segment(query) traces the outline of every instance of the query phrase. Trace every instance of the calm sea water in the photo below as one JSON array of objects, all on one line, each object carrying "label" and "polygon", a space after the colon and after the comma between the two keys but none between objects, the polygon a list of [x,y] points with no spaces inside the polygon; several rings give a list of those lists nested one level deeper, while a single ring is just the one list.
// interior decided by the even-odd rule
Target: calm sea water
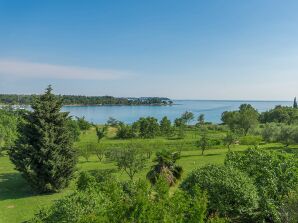
[{"label": "calm sea water", "polygon": [[106,122],[110,116],[126,123],[131,123],[142,117],[152,116],[160,120],[164,116],[168,116],[169,119],[173,120],[181,115],[184,111],[189,111],[194,113],[196,117],[201,114],[204,114],[206,120],[215,123],[220,123],[221,114],[225,111],[236,110],[240,105],[244,103],[248,103],[255,107],[259,112],[265,111],[275,107],[277,105],[291,106],[293,102],[287,101],[237,101],[193,100],[175,100],[174,105],[170,106],[67,106],[63,107],[63,111],[68,111],[72,116],[85,117],[88,121],[101,124]]}]

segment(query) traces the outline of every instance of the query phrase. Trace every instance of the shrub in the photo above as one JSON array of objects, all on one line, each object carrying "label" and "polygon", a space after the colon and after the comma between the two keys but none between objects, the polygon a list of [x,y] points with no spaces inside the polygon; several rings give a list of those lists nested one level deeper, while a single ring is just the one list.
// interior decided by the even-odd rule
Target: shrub
[{"label": "shrub", "polygon": [[243,145],[252,145],[256,147],[262,142],[262,137],[260,136],[246,135],[248,136],[244,136],[240,138],[240,144]]},{"label": "shrub", "polygon": [[260,199],[260,214],[259,218],[262,220],[280,222],[280,218],[279,209],[284,197],[288,195],[291,190],[294,189],[297,184],[298,179],[297,168],[297,160],[292,155],[266,151],[259,149],[249,149],[242,153],[236,152],[228,153],[225,162],[226,165],[240,170],[248,174],[249,177],[252,178],[257,189]]},{"label": "shrub", "polygon": [[[141,222],[145,223],[158,222],[165,222],[169,223],[182,222],[180,223],[194,222],[203,223],[206,216],[207,198],[206,194],[197,189],[194,190],[194,196],[178,189],[170,197],[168,187],[163,187],[167,184],[158,184],[153,187],[149,187],[147,183],[143,181],[133,182],[119,182],[115,180],[107,180],[98,184],[95,189],[79,190],[55,202],[50,208],[39,211],[30,222],[40,223],[67,222],[73,223],[76,222],[83,223],[102,222],[106,223],[110,222],[114,223],[123,222]],[[89,176],[82,176],[83,185],[89,185],[94,183],[94,178]]]},{"label": "shrub", "polygon": [[236,169],[224,166],[208,165],[204,167],[193,171],[184,181],[181,186],[183,190],[187,191],[190,193],[192,193],[195,186],[199,186],[201,190],[206,190],[208,194],[209,198],[209,202],[208,207],[209,213],[217,213],[221,216],[228,216],[232,218],[235,218],[239,216],[244,219],[252,217],[254,212],[258,206],[258,198],[257,191],[252,181],[248,176]]}]

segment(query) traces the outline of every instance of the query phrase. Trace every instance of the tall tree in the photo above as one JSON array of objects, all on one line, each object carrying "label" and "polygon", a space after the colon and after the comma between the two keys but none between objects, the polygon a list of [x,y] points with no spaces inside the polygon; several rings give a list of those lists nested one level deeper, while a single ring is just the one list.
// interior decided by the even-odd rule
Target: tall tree
[{"label": "tall tree", "polygon": [[197,121],[198,119],[198,125],[202,126],[203,124],[204,126],[205,120],[205,115],[203,114],[201,114],[199,115]]},{"label": "tall tree", "polygon": [[33,111],[28,114],[25,118],[25,122],[19,129],[20,136],[15,145],[9,152],[10,159],[15,165],[17,170],[21,172],[24,177],[29,183],[33,187],[40,192],[51,192],[60,190],[68,185],[72,177],[75,170],[76,160],[76,156],[73,147],[73,141],[68,126],[69,117],[68,113],[60,112],[62,105],[62,100],[53,95],[51,85],[46,90],[44,94],[38,97],[33,101],[31,106]]},{"label": "tall tree", "polygon": [[296,97],[294,99],[293,108],[298,108]]},{"label": "tall tree", "polygon": [[168,116],[164,116],[160,122],[160,130],[162,135],[165,136],[169,137],[171,135],[172,131],[172,127],[171,122],[167,117]]}]

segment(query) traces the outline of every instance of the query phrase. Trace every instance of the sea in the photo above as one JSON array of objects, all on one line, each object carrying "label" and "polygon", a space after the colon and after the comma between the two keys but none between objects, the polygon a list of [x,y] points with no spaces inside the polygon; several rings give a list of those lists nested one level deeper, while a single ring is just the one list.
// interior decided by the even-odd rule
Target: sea
[{"label": "sea", "polygon": [[157,118],[159,121],[162,117],[167,116],[172,121],[179,117],[186,111],[192,112],[196,117],[193,123],[195,123],[197,118],[200,114],[204,114],[206,122],[221,123],[221,114],[225,111],[230,111],[237,110],[242,103],[250,104],[260,112],[263,112],[271,109],[278,105],[287,106],[292,106],[293,102],[289,101],[253,101],[219,100],[174,100],[172,106],[140,105],[137,106],[113,105],[85,106],[64,106],[63,111],[69,112],[72,117],[85,117],[86,120],[96,124],[104,124],[111,117],[128,124],[130,124],[142,117],[147,117],[149,116]]}]

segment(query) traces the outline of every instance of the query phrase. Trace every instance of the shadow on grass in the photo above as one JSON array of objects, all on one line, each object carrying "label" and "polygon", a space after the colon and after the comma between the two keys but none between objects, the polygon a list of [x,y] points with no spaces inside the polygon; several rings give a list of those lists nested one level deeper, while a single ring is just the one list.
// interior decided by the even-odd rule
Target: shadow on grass
[{"label": "shadow on grass", "polygon": [[267,147],[266,149],[274,151],[283,152],[289,153],[291,154],[295,154],[297,157],[298,153],[298,148],[296,147],[297,148],[289,147],[284,147],[280,146],[282,147]]},{"label": "shadow on grass", "polygon": [[202,157],[209,156],[213,156],[222,155],[218,153],[214,154],[203,154],[205,155],[200,154],[188,155],[181,155],[181,158],[194,157]]},{"label": "shadow on grass", "polygon": [[0,200],[12,199],[16,199],[20,198],[29,197],[36,195],[38,195],[32,191],[32,190],[25,180],[23,178],[20,173],[4,173],[0,174]]}]

